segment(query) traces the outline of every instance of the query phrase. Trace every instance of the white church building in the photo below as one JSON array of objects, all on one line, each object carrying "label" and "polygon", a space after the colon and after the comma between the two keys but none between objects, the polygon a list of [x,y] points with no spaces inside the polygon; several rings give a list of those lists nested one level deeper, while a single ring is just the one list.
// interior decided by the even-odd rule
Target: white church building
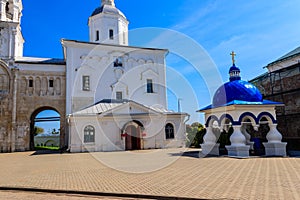
[{"label": "white church building", "polygon": [[[20,27],[20,21],[22,6],[22,2],[15,3],[14,1],[1,0],[1,24],[7,23],[15,26],[12,31],[7,31],[7,38],[12,38],[13,42],[7,42],[8,48],[1,46],[1,67],[7,71],[9,81],[8,92],[13,103],[9,108],[13,111],[11,116],[7,116],[7,120],[11,122],[11,126],[4,127],[2,132],[8,137],[0,137],[4,141],[8,141],[0,149],[2,151],[16,151],[29,150],[28,141],[31,140],[32,116],[40,108],[46,107],[58,111],[61,117],[61,145],[68,146],[71,152],[136,150],[158,148],[173,148],[184,147],[186,139],[185,124],[188,118],[188,114],[169,111],[167,103],[166,68],[166,61],[167,49],[146,48],[129,46],[128,35],[128,21],[123,13],[117,9],[113,0],[102,0],[100,7],[93,12],[88,21],[89,31],[89,41],[81,41],[62,39],[61,43],[63,47],[64,60],[32,58],[23,57],[23,39]],[[22,118],[18,107],[19,95],[24,100],[40,104],[35,106],[30,106]],[[15,18],[13,23],[6,12],[11,8],[17,12],[10,14]],[[19,75],[14,83],[14,73]],[[37,73],[40,77],[35,77]]]},{"label": "white church building", "polygon": [[153,49],[128,46],[128,22],[124,14],[116,8],[113,0],[103,0],[101,6],[94,11],[89,19],[90,42],[85,42],[70,40],[62,40],[66,62],[66,89],[66,111],[68,115],[69,133],[69,147],[71,152],[92,151],[106,151],[127,150],[174,147],[183,147],[185,143],[185,120],[186,114],[171,112],[167,110],[166,84],[166,68],[165,57],[169,51],[162,49]]}]

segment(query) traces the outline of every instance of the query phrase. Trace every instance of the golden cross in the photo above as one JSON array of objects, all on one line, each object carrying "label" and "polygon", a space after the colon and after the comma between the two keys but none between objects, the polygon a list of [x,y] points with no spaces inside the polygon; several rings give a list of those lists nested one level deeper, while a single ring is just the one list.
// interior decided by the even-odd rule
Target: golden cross
[{"label": "golden cross", "polygon": [[235,57],[236,55],[234,51],[231,52],[233,53],[229,54],[232,56],[232,61],[234,65],[235,63]]}]

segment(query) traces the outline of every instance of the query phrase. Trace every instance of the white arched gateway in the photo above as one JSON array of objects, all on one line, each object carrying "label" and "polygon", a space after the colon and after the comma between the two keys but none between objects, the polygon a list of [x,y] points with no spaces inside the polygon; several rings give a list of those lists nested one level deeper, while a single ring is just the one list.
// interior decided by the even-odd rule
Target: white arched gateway
[{"label": "white arched gateway", "polygon": [[[263,100],[261,93],[255,86],[248,82],[241,80],[239,68],[236,67],[233,58],[233,66],[229,69],[230,81],[222,85],[216,92],[214,96],[212,105],[206,107],[199,110],[198,112],[204,112],[205,116],[207,132],[204,138],[204,143],[201,145],[203,154],[219,155],[219,144],[216,142],[219,136],[214,129],[219,129],[219,132],[226,131],[231,127],[233,131],[230,137],[230,145],[225,146],[229,156],[249,156],[249,151],[253,151],[262,143],[264,147],[265,155],[268,156],[286,156],[286,143],[281,142],[282,136],[277,129],[277,123],[275,109],[276,106],[283,106],[281,103]],[[257,141],[257,137],[265,139]]]}]

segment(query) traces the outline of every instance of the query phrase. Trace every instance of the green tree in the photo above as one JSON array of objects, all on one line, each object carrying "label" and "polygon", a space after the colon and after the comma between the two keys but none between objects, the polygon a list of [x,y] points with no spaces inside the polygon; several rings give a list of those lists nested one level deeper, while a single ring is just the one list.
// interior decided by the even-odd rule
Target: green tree
[{"label": "green tree", "polygon": [[57,132],[55,128],[53,130],[52,128],[51,134],[52,134],[56,135],[60,133],[59,128]]},{"label": "green tree", "polygon": [[41,127],[35,126],[34,129],[34,136],[36,136],[36,135],[44,133],[44,129]]},{"label": "green tree", "polygon": [[206,132],[206,130],[203,125],[197,122],[194,122],[194,123],[190,125],[186,125],[187,139],[187,146],[198,148],[201,146],[199,145],[203,143],[203,138]]}]

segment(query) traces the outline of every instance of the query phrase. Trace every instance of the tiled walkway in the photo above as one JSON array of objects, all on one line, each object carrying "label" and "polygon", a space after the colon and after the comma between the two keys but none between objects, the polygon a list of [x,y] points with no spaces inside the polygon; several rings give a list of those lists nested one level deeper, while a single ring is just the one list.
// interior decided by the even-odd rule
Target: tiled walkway
[{"label": "tiled walkway", "polygon": [[196,154],[190,153],[180,156],[180,150],[170,149],[168,150],[155,150],[131,152],[97,153],[67,154],[30,155],[34,152],[6,154],[0,154],[0,187],[35,188],[61,190],[87,191],[96,192],[130,194],[142,194],[149,195],[217,199],[283,199],[296,200],[300,199],[300,158],[257,158],[239,159],[222,157],[210,158],[195,158]]}]

